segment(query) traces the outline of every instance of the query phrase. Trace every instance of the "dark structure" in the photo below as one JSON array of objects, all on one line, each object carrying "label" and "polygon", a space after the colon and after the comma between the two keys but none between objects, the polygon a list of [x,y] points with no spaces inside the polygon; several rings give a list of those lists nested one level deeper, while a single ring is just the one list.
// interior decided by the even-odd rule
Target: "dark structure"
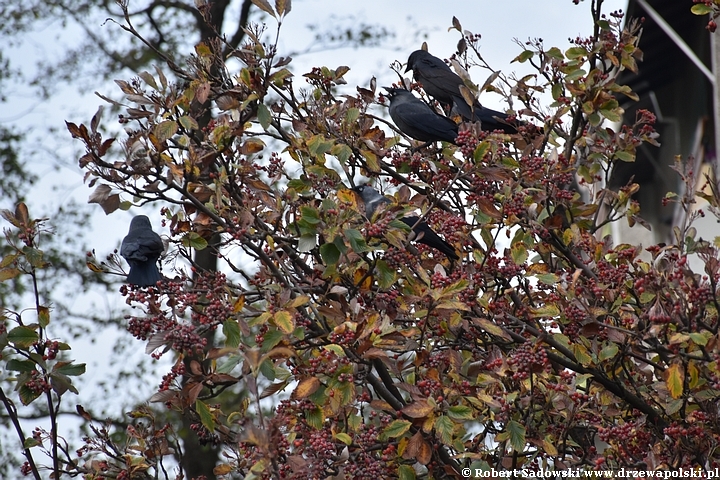
[{"label": "dark structure", "polygon": [[716,74],[713,70],[713,47],[714,35],[704,28],[709,19],[691,14],[691,2],[667,0],[629,0],[626,19],[644,17],[643,29],[639,45],[644,54],[643,61],[638,63],[639,74],[627,71],[621,74],[619,83],[628,85],[640,96],[640,102],[621,105],[625,108],[624,123],[634,124],[637,109],[651,110],[657,117],[656,129],[660,135],[660,147],[645,145],[638,149],[635,163],[617,162],[608,185],[615,190],[632,179],[641,186],[637,196],[641,208],[641,216],[651,223],[655,242],[667,241],[672,234],[672,227],[682,221],[682,212],[672,206],[662,207],[662,198],[670,191],[681,193],[683,188],[677,173],[670,169],[677,154],[684,159],[693,158],[695,172],[699,172],[704,162],[715,163]]}]

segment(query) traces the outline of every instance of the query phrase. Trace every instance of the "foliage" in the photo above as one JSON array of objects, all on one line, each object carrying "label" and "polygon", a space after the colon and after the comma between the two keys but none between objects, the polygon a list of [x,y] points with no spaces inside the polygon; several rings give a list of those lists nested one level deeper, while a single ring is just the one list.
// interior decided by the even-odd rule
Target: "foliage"
[{"label": "foliage", "polygon": [[[377,94],[374,82],[353,92],[341,90],[348,67],[318,67],[302,76],[310,88],[298,88],[290,59],[280,55],[262,26],[248,27],[246,42],[231,53],[244,66],[231,74],[216,43],[200,43],[185,70],[171,64],[184,83],[171,82],[163,67],[118,84],[126,98],[120,122],[129,133],[121,140],[103,137],[99,112],[87,126],[68,123],[69,132],[87,148],[80,160],[96,200],[108,213],[131,204],[160,203],[174,251],[188,259],[217,233],[225,273],[197,272],[192,282],[184,271],[150,289],[123,287],[127,302],[144,310],[128,319],[128,329],[156,357],[172,354],[176,360],[152,400],[189,416],[200,440],[223,447],[226,460],[215,468],[216,475],[243,478],[445,478],[459,476],[460,468],[622,468],[644,464],[649,468],[717,468],[718,421],[717,398],[720,394],[717,283],[720,273],[717,246],[697,238],[690,224],[694,194],[667,198],[688,209],[688,222],[676,228],[677,244],[642,248],[601,236],[612,221],[641,222],[632,183],[615,192],[602,188],[615,161],[632,161],[638,145],[656,142],[653,114],[641,110],[634,124],[613,128],[607,122],[621,119],[618,95],[635,98],[629,88],[614,83],[621,69],[637,70],[639,26],[630,21],[623,29],[620,14],[600,15],[600,2],[593,2],[596,31],[564,51],[529,41],[516,59],[536,72],[517,79],[494,72],[480,88],[468,82],[471,90],[499,91],[521,106],[515,112],[523,122],[516,136],[485,132],[465,124],[456,145],[422,146],[387,134],[387,123],[373,113]],[[171,427],[161,424],[149,409],[138,409],[126,443],[120,446],[105,427],[96,427],[79,452],[85,463],[60,462],[53,451],[55,473],[67,468],[88,478],[171,478],[166,457],[183,455]],[[60,367],[45,363],[43,305],[37,303],[38,324],[30,324],[17,313],[2,345],[46,380]],[[413,242],[393,218],[415,209],[463,255],[455,264],[427,247]],[[33,238],[37,225],[21,207],[6,218],[24,233],[15,256],[3,260],[4,273],[15,275],[42,267]],[[351,189],[364,176],[379,185],[397,187],[392,205],[370,220]],[[452,19],[461,36],[456,59],[465,66],[485,65],[478,52],[479,38]],[[279,22],[290,12],[290,2],[253,2]],[[715,212],[720,206],[717,185],[711,178],[704,196]],[[18,389],[32,390],[34,375],[17,376]],[[694,273],[688,259],[702,259],[705,275]],[[691,188],[695,178],[678,163],[678,172]],[[201,128],[198,117],[216,111],[213,122]],[[51,404],[63,394],[44,387]],[[125,158],[108,160],[118,143]],[[220,346],[207,348],[208,334],[215,334]]]}]

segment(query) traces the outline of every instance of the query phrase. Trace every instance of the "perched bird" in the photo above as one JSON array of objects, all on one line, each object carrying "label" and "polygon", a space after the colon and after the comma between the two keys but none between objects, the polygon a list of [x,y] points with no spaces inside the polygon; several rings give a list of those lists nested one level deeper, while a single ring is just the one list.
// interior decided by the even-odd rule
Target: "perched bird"
[{"label": "perched bird", "polygon": [[507,115],[501,112],[483,107],[476,99],[472,108],[461,94],[460,87],[464,82],[445,62],[423,50],[416,50],[408,57],[406,72],[412,70],[415,80],[421,83],[425,92],[447,108],[455,107],[458,113],[467,121],[480,121],[482,130],[488,131],[501,130],[506,133],[517,133],[517,128],[506,121]]},{"label": "perched bird", "polygon": [[[398,219],[410,227],[411,227],[415,235],[414,241],[425,244],[438,250],[454,261],[459,259],[455,249],[432,230],[426,222],[422,221],[418,222],[419,216],[407,216]],[[391,203],[390,199],[382,195],[372,187],[360,185],[352,189],[361,196],[365,205],[366,217],[370,219],[377,208],[381,205]]]},{"label": "perched bird", "polygon": [[417,140],[425,142],[444,141],[454,143],[458,133],[458,126],[454,121],[435,112],[425,103],[407,90],[397,88],[383,87],[388,93],[387,95],[390,101],[389,114],[400,131]]},{"label": "perched bird", "polygon": [[157,267],[157,261],[164,250],[164,246],[161,237],[153,231],[149,218],[143,214],[133,218],[130,225],[129,232],[122,242],[120,252],[130,265],[130,269],[127,279],[128,283],[142,287],[155,285],[162,277]]}]

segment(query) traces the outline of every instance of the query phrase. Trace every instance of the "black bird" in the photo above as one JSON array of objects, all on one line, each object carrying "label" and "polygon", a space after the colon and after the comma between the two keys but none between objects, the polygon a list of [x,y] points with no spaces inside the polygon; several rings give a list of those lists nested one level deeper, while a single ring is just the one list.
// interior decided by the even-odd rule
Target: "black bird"
[{"label": "black bird", "polygon": [[157,267],[157,261],[164,250],[164,246],[161,237],[152,230],[152,226],[148,217],[144,215],[140,215],[133,218],[131,222],[128,235],[123,240],[121,245],[120,254],[126,259],[130,266],[130,270],[127,279],[128,283],[139,286],[154,286],[162,277]]},{"label": "black bird", "polygon": [[[455,249],[432,230],[426,222],[420,221],[418,224],[419,216],[406,216],[398,219],[411,228],[415,234],[414,240],[434,248],[446,255],[450,259],[454,261],[459,259]],[[370,219],[377,208],[381,205],[391,203],[390,199],[382,195],[372,187],[365,185],[361,185],[352,189],[361,196],[365,205],[366,217]]]},{"label": "black bird", "polygon": [[517,133],[517,128],[506,121],[507,114],[483,107],[476,99],[472,109],[460,92],[460,86],[464,84],[462,78],[455,73],[445,62],[423,50],[416,50],[409,56],[406,71],[413,70],[415,80],[422,84],[424,91],[447,108],[455,107],[458,113],[467,121],[480,121],[482,130],[488,131],[501,130],[506,133]]},{"label": "black bird", "polygon": [[454,121],[435,112],[425,103],[407,90],[398,88],[382,87],[388,92],[387,96],[390,100],[389,113],[395,124],[401,132],[417,140],[425,142],[444,141],[454,143],[458,133],[458,126]]}]

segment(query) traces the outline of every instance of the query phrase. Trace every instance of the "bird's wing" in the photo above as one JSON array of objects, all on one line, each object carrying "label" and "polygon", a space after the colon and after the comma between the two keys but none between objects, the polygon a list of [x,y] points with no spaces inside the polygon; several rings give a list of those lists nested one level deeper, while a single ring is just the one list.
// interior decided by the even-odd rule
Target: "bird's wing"
[{"label": "bird's wing", "polygon": [[434,113],[430,108],[420,102],[422,106],[411,103],[400,103],[395,109],[393,119],[401,131],[419,140],[426,141],[441,139],[452,142],[457,135],[457,125],[450,119]]},{"label": "bird's wing", "polygon": [[158,258],[163,251],[164,247],[162,240],[158,234],[151,230],[134,230],[126,236],[122,243],[120,252],[123,257],[129,260],[145,261]]}]

